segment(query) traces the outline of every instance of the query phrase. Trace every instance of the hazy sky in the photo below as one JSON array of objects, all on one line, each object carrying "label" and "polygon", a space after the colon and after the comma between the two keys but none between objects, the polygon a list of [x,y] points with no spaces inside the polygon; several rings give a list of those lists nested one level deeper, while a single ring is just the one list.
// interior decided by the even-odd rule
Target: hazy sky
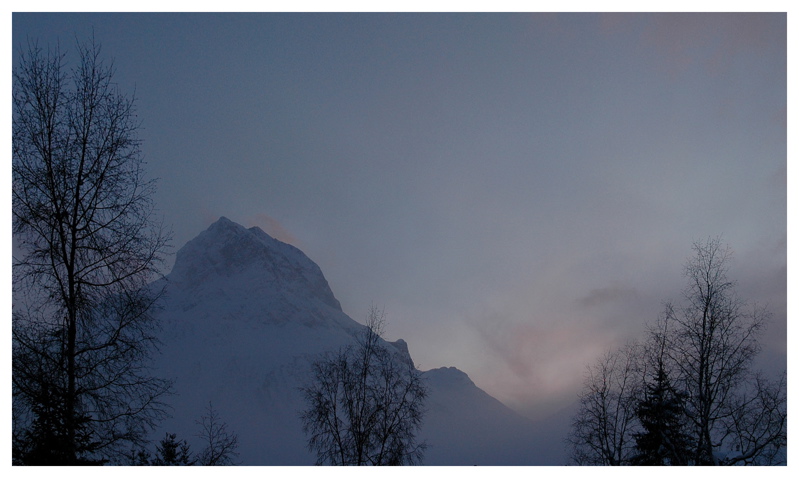
[{"label": "hazy sky", "polygon": [[536,418],[575,400],[585,368],[607,348],[643,334],[668,299],[678,299],[685,282],[680,272],[694,240],[720,235],[736,251],[731,273],[744,297],[769,306],[775,319],[763,339],[762,365],[786,367],[786,14],[13,14],[14,57],[30,38],[74,52],[74,39],[96,35],[106,59],[114,59],[120,88],[137,96],[148,171],[160,180],[156,200],[178,248],[222,215],[296,245],[319,264],[346,313],[362,323],[372,302],[386,309],[389,339],[404,338],[421,369],[453,365],[467,372],[479,386],[516,409]]}]

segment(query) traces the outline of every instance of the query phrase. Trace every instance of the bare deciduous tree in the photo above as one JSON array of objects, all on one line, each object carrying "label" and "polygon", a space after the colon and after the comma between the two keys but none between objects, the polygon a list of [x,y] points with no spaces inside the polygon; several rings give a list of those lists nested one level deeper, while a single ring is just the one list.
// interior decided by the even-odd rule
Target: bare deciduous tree
[{"label": "bare deciduous tree", "polygon": [[628,464],[636,452],[634,434],[637,430],[636,409],[641,396],[642,386],[640,364],[641,350],[638,345],[632,343],[620,349],[607,352],[604,357],[594,365],[588,368],[583,390],[580,395],[580,407],[573,421],[571,432],[567,439],[571,460],[578,465],[606,465],[615,466]]},{"label": "bare deciduous tree", "polygon": [[317,464],[346,465],[409,465],[421,463],[426,444],[416,442],[416,435],[421,425],[424,411],[423,404],[428,392],[419,371],[404,357],[386,347],[381,336],[385,316],[372,307],[365,330],[357,338],[356,343],[313,363],[313,383],[302,389],[308,407],[301,415],[304,430],[309,436],[308,448],[317,453]]},{"label": "bare deciduous tree", "polygon": [[685,274],[689,282],[684,294],[684,307],[667,305],[662,327],[669,330],[662,335],[667,339],[666,352],[674,369],[674,382],[686,392],[686,411],[697,444],[693,458],[695,464],[732,464],[769,462],[785,444],[785,406],[784,387],[751,374],[750,367],[760,348],[757,339],[770,315],[765,309],[748,305],[735,294],[735,284],[727,275],[732,252],[722,244],[718,238],[692,245],[695,255],[686,265]]},{"label": "bare deciduous tree", "polygon": [[226,423],[220,420],[217,410],[216,410],[210,402],[206,414],[196,423],[201,426],[201,430],[198,436],[206,443],[206,447],[197,455],[197,464],[204,466],[215,466],[236,465],[235,458],[239,455],[237,451],[238,447],[238,436],[234,433],[228,431]]},{"label": "bare deciduous tree", "polygon": [[679,438],[679,446],[674,446],[668,461],[674,464],[719,465],[779,464],[785,461],[786,431],[786,390],[785,375],[775,383],[751,371],[750,367],[760,349],[757,339],[769,316],[765,309],[749,306],[735,295],[735,283],[727,277],[731,253],[717,238],[693,245],[695,256],[686,264],[685,275],[689,281],[682,308],[667,302],[663,315],[650,332],[648,346],[643,355],[634,358],[638,363],[618,360],[617,356],[632,357],[623,351],[609,355],[590,371],[581,399],[581,405],[568,440],[572,448],[572,460],[579,464],[638,464],[649,450],[633,449],[640,447],[644,433],[637,433],[638,447],[631,447],[629,430],[641,428],[642,413],[630,416],[630,405],[650,414],[653,410],[644,394],[647,377],[651,383],[667,384],[672,398],[679,397],[677,406],[668,408],[669,417],[648,417],[644,432],[651,436],[671,440]]},{"label": "bare deciduous tree", "polygon": [[[103,63],[97,43],[77,44],[79,60],[74,68],[65,72],[66,55],[32,45],[21,56],[13,77],[13,232],[19,256],[14,258],[13,363],[15,458],[20,462],[70,464],[109,459],[125,443],[138,443],[164,412],[158,399],[167,391],[169,383],[150,376],[145,362],[154,342],[152,308],[161,292],[147,288],[161,263],[168,237],[153,219],[154,182],[145,180],[133,100],[120,93],[112,80],[113,68]],[[44,436],[49,444],[40,445]]]}]

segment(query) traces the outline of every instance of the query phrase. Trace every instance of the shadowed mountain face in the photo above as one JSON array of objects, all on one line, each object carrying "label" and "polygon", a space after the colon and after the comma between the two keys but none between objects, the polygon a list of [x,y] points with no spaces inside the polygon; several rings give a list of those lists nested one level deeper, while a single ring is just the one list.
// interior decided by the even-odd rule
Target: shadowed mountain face
[{"label": "shadowed mountain face", "polygon": [[[211,401],[223,420],[239,435],[241,463],[247,465],[313,465],[315,458],[307,449],[298,414],[305,405],[298,388],[307,382],[311,363],[322,354],[352,343],[354,334],[365,327],[343,313],[319,267],[297,248],[274,239],[258,228],[247,229],[222,217],[178,251],[173,271],[168,275],[167,295],[158,314],[163,325],[161,354],[156,361],[156,373],[174,380],[175,395],[171,397],[172,415],[152,437],[159,440],[165,432],[177,433],[179,438],[188,440],[194,450],[200,450],[198,421]],[[431,465],[494,465],[561,464],[560,457],[543,456],[535,451],[536,436],[533,424],[475,386],[466,374],[453,367],[424,372],[430,393],[421,437],[429,446],[424,463]],[[406,342],[399,340],[393,343],[398,360],[411,360]]]}]

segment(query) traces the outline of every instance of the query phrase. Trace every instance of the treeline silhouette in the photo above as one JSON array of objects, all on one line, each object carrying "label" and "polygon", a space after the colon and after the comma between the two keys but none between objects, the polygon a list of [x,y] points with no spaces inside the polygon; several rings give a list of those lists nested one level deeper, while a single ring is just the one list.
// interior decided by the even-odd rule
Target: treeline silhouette
[{"label": "treeline silhouette", "polygon": [[763,465],[784,464],[786,460],[786,373],[774,380],[750,369],[759,350],[758,337],[770,316],[765,308],[748,304],[735,294],[735,282],[727,278],[732,251],[717,238],[693,244],[694,255],[685,266],[686,286],[681,304],[666,303],[659,320],[651,326],[646,339],[609,352],[588,369],[577,412],[567,441],[572,463],[582,465]]}]

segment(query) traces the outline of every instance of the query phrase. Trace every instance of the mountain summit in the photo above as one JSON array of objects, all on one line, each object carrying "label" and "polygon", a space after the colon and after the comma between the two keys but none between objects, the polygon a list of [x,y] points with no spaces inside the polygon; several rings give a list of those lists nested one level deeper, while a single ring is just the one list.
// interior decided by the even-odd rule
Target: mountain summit
[{"label": "mountain summit", "polygon": [[[334,296],[320,268],[297,248],[273,238],[257,227],[246,228],[222,216],[206,230],[190,241],[177,252],[175,265],[168,277],[171,289],[177,289],[185,295],[190,292],[190,298],[206,302],[217,300],[234,304],[255,301],[270,305],[257,312],[257,321],[279,323],[294,321],[310,325],[322,325],[333,316],[339,323],[343,313],[339,302]],[[197,304],[188,303],[183,306],[191,307]]]},{"label": "mountain summit", "polygon": [[[158,441],[167,431],[187,440],[196,450],[197,421],[211,402],[230,429],[239,435],[241,463],[248,465],[311,465],[316,460],[307,449],[299,415],[305,405],[299,389],[310,378],[310,365],[323,354],[352,343],[356,333],[366,327],[345,315],[318,266],[297,248],[276,240],[257,227],[246,228],[223,217],[178,251],[174,268],[167,277],[167,293],[158,314],[163,328],[161,353],[155,365],[157,374],[174,380],[175,395],[171,397],[172,415],[152,437]],[[466,374],[452,367],[423,372],[430,392],[426,405],[427,410],[420,438],[430,445],[423,463],[434,465],[470,465],[541,464],[531,457],[532,424],[477,387]],[[407,342],[400,340],[390,343],[397,351],[397,360],[412,360]]]}]

